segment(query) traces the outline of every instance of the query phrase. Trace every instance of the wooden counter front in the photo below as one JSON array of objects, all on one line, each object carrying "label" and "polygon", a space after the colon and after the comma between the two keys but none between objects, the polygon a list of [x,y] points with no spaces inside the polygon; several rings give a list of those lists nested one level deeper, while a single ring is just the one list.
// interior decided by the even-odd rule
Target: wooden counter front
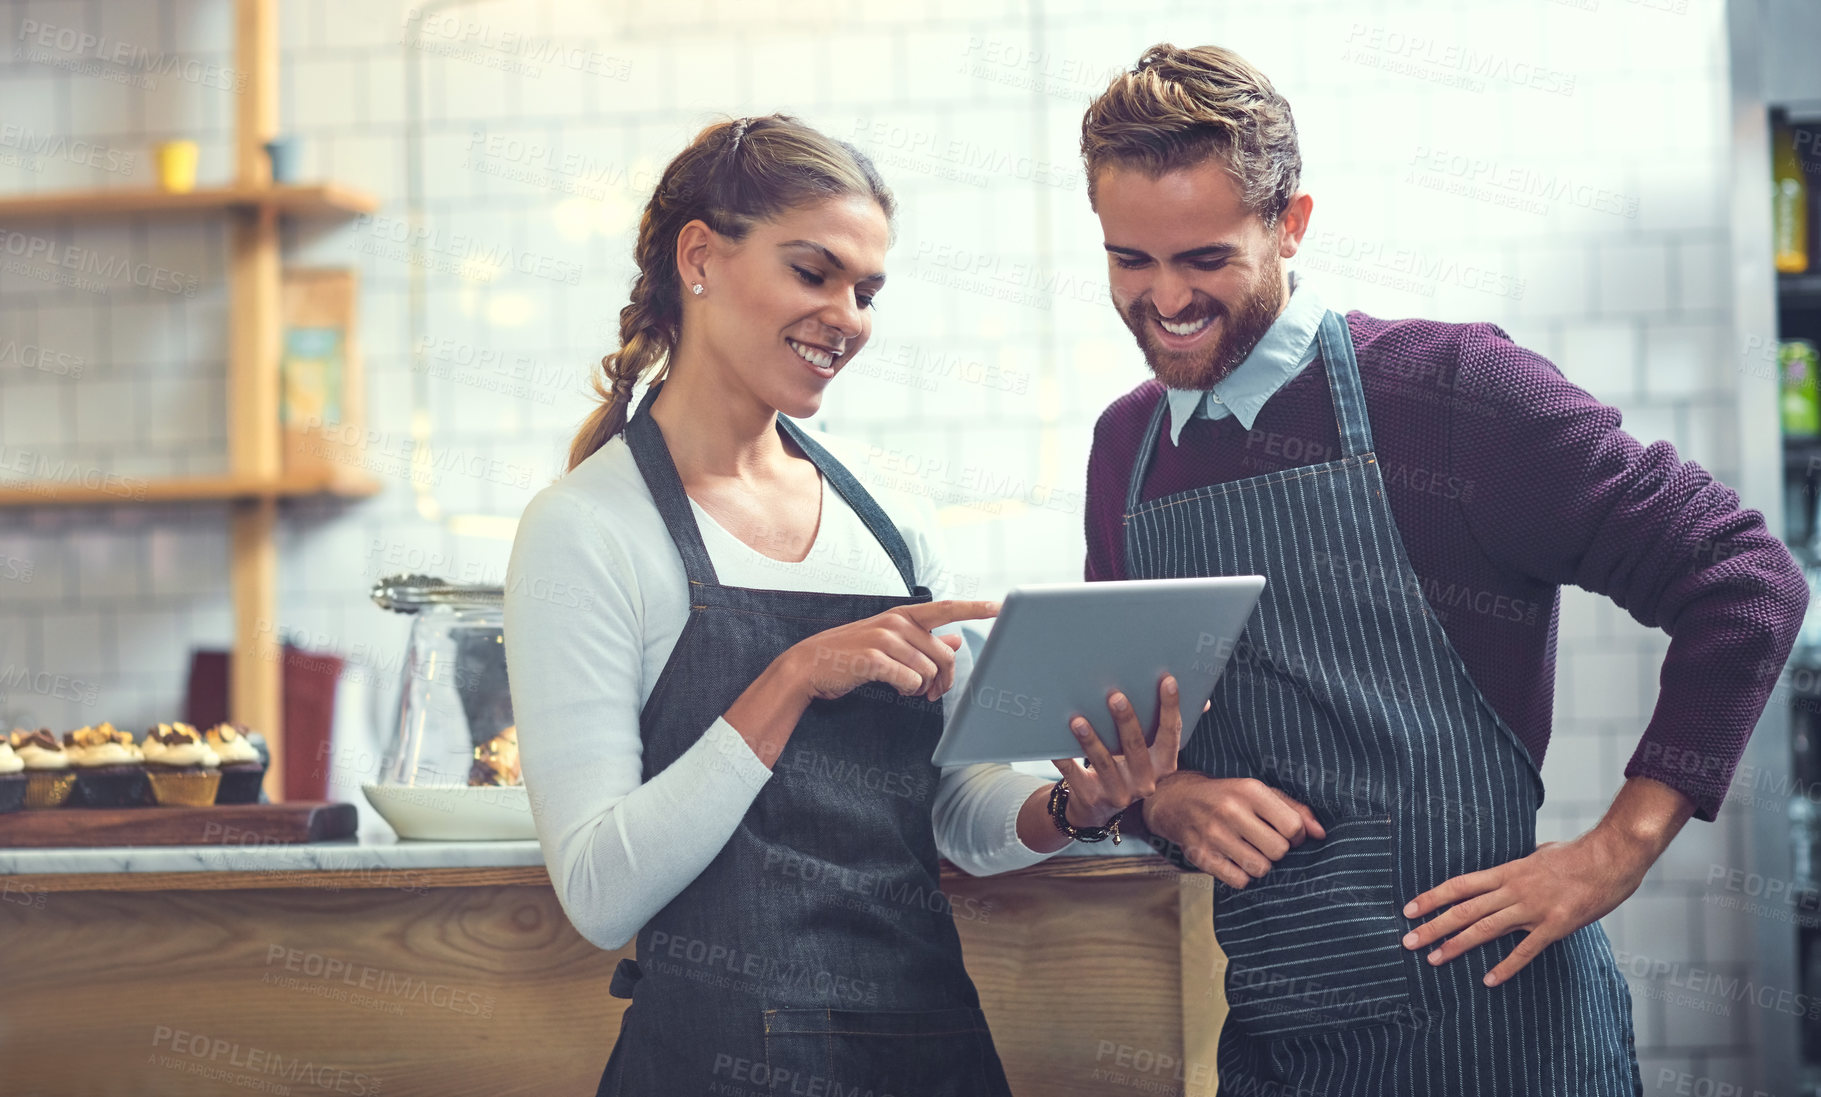
[{"label": "wooden counter front", "polygon": [[[611,969],[630,949],[606,953],[584,941],[566,921],[541,867],[351,871],[124,873],[0,877],[0,1075],[8,1095],[376,1094],[387,1097],[593,1094],[626,1003],[607,994]],[[1212,931],[1210,877],[1182,874],[1155,856],[1056,858],[1030,869],[985,879],[944,871],[965,951],[1014,1093],[1020,1096],[1212,1094],[1215,1039],[1224,1008]]]}]

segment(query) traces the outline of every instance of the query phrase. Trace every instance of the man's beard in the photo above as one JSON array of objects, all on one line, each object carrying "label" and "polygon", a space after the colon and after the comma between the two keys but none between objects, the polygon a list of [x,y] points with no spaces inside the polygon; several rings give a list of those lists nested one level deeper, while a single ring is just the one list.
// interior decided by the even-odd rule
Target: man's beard
[{"label": "man's beard", "polygon": [[1118,311],[1129,329],[1134,333],[1151,371],[1167,387],[1195,391],[1208,389],[1231,373],[1251,352],[1281,312],[1284,298],[1280,259],[1273,253],[1257,281],[1247,289],[1234,312],[1215,300],[1197,292],[1190,307],[1170,320],[1189,322],[1212,314],[1220,328],[1209,347],[1189,352],[1173,352],[1160,345],[1152,324],[1156,312],[1147,293]]}]

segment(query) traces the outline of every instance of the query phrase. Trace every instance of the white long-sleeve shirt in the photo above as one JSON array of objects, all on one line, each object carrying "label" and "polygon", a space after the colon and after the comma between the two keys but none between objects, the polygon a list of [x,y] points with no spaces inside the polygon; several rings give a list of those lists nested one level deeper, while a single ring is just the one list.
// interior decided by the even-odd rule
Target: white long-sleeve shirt
[{"label": "white long-sleeve shirt", "polygon": [[[540,843],[559,900],[579,933],[604,949],[618,948],[705,869],[732,834],[771,773],[727,720],[718,717],[675,763],[643,782],[639,716],[688,618],[683,565],[622,434],[532,500],[521,520],[506,576],[505,641],[523,771]],[[810,555],[798,563],[779,562],[740,542],[691,499],[691,507],[720,582],[729,586],[902,596],[903,580],[872,533],[824,478],[820,523]],[[931,810],[939,853],[976,876],[1032,865],[1050,856],[1030,849],[1016,836],[1018,809],[1046,779],[999,764],[943,768]],[[897,526],[909,549],[919,581],[943,600],[952,582],[941,556],[934,512],[929,500],[873,482],[866,487]],[[972,660],[964,644],[945,706],[962,695]],[[852,447],[817,434],[837,460]],[[842,462],[865,482],[861,463]]]}]

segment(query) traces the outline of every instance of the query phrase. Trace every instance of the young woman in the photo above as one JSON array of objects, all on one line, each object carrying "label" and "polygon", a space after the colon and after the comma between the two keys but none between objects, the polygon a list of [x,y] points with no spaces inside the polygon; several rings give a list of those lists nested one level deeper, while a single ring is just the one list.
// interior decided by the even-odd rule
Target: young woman
[{"label": "young woman", "polygon": [[[928,504],[885,510],[831,454],[789,421],[816,413],[825,389],[868,340],[890,235],[891,196],[864,155],[783,115],[712,124],[667,167],[640,222],[632,300],[620,313],[620,349],[603,360],[602,401],[574,441],[568,475],[538,495],[524,514],[507,578],[506,643],[525,777],[554,887],[576,929],[605,949],[638,937],[637,961],[621,960],[610,992],[631,999],[599,1093],[836,1092],[1002,1097],[1008,1090],[938,882],[938,852],[977,875],[1031,864],[1108,822],[1174,768],[1180,727],[1159,726],[1152,748],[1121,698],[1114,698],[1124,753],[1111,757],[1083,720],[1077,730],[1091,769],[1060,761],[1070,792],[1053,818],[1050,782],[1000,766],[932,767],[944,697],[968,669],[960,638],[935,629],[996,613],[995,602],[934,600],[931,585],[945,585]],[[628,421],[633,386],[651,372],[652,388]],[[1172,682],[1165,681],[1163,712],[1176,712]]]}]

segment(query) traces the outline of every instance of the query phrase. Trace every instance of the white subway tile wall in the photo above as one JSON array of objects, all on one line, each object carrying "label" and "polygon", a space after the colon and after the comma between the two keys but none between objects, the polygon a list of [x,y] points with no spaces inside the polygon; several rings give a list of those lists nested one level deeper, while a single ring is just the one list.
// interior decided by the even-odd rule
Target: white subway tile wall
[{"label": "white subway tile wall", "polygon": [[[1738,465],[1726,331],[1727,86],[1720,0],[1211,5],[1193,0],[1136,0],[1111,13],[1088,3],[579,0],[486,1],[426,9],[397,0],[290,0],[282,5],[282,122],[306,171],[375,189],[384,204],[371,220],[288,228],[292,263],[358,267],[374,470],[388,486],[372,501],[289,503],[281,536],[282,628],[316,648],[387,665],[404,625],[366,601],[372,579],[405,569],[497,582],[510,537],[474,535],[467,515],[514,519],[532,493],[558,474],[596,362],[613,345],[639,210],[665,161],[713,117],[790,110],[872,154],[896,191],[902,209],[873,345],[831,391],[821,425],[866,443],[868,470],[931,496],[946,523],[953,571],[980,593],[1081,574],[1081,481],[1094,417],[1145,370],[1105,297],[1105,268],[1075,149],[1082,108],[1108,77],[1156,41],[1231,45],[1265,69],[1295,104],[1316,214],[1298,267],[1340,308],[1499,323],[1621,409],[1640,436],[1669,438],[1724,476]],[[204,217],[0,225],[0,476],[211,473],[226,468],[224,225]],[[228,642],[225,510],[221,506],[0,510],[0,721],[68,727],[102,718],[137,727],[178,711],[188,650]],[[197,139],[204,182],[231,178],[231,6],[223,0],[0,2],[0,192],[149,184],[155,141]],[[1645,1075],[1750,1081],[1756,1019],[1677,999],[1656,962],[1740,972],[1748,933],[1790,930],[1727,905],[1747,813],[1782,810],[1770,795],[1740,798],[1718,824],[1694,824],[1608,930],[1632,958]],[[1601,600],[1571,589],[1563,594],[1557,740],[1546,765],[1545,836],[1568,837],[1598,817],[1653,706],[1662,640]],[[410,73],[420,81],[421,209],[408,206]],[[413,226],[421,226],[425,323],[410,321]],[[429,429],[430,467],[412,476],[413,425]],[[390,683],[374,682],[370,719],[390,721]]]}]

